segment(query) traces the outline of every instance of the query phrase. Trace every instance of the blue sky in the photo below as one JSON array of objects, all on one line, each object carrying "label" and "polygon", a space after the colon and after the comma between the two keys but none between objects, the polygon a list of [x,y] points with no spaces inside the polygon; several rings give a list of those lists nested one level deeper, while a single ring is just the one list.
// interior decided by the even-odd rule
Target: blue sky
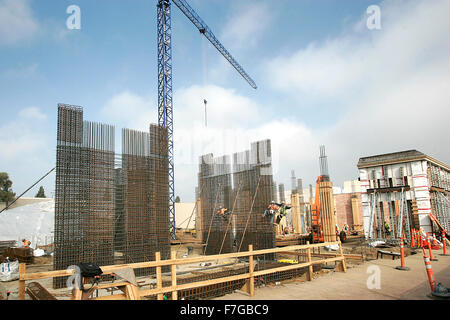
[{"label": "blue sky", "polygon": [[[297,177],[304,179],[304,185],[312,184],[319,173],[318,158],[320,144],[326,144],[331,177],[336,185],[358,177],[356,163],[361,156],[412,149],[417,149],[445,162],[450,163],[448,130],[450,49],[447,36],[450,25],[444,13],[449,12],[450,0],[400,0],[395,1],[333,0],[190,0],[189,3],[209,26],[218,38],[257,83],[259,90],[253,90],[235,71],[177,8],[173,6],[173,62],[176,193],[185,201],[192,201],[196,182],[198,155],[211,152],[218,156],[244,150],[251,141],[271,138],[274,148],[274,168],[276,182],[290,185],[290,171],[295,170]],[[14,191],[19,194],[55,164],[57,102],[83,106],[85,119],[115,124],[119,149],[119,132],[122,127],[145,130],[149,124],[156,122],[157,100],[156,1],[144,0],[69,0],[0,0],[0,171],[10,172]],[[371,4],[381,7],[381,30],[370,30],[366,27],[367,9]],[[67,7],[74,4],[81,8],[81,30],[66,29]],[[54,188],[54,174],[42,183],[49,194]],[[208,128],[204,128],[203,98],[208,100]],[[33,197],[38,188],[27,194]]]}]

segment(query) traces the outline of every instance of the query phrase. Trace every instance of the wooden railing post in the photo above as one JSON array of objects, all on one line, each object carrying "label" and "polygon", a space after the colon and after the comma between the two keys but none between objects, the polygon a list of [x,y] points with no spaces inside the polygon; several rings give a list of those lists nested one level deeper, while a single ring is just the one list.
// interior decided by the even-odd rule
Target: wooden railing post
[{"label": "wooden railing post", "polygon": [[346,272],[347,271],[345,258],[343,252],[342,244],[339,238],[338,241],[340,254],[342,258],[342,268],[343,272]]},{"label": "wooden railing post", "polygon": [[[171,271],[172,287],[175,288],[176,288],[177,284],[176,273],[176,266],[177,265],[173,264],[171,266]],[[173,290],[175,291],[172,291],[172,300],[177,300],[178,298],[177,294],[177,290]],[[176,251],[172,250],[171,253],[171,260],[176,260]]]},{"label": "wooden railing post", "polygon": [[[157,287],[159,289],[163,288],[162,287],[162,270],[161,266],[157,266],[156,269]],[[161,260],[161,256],[160,252],[156,252],[155,255],[155,261],[159,262]],[[157,299],[159,300],[163,300],[163,294],[161,293],[157,295]]]},{"label": "wooden railing post", "polygon": [[250,276],[249,281],[249,292],[250,296],[254,296],[254,274],[253,276],[254,270],[254,263],[253,250],[253,246],[251,243],[249,246],[249,251],[251,254],[249,257],[249,272]]},{"label": "wooden railing post", "polygon": [[18,294],[18,299],[21,300],[25,300],[25,280],[22,280],[26,272],[26,264],[24,263],[20,263],[19,266],[19,275]]},{"label": "wooden railing post", "polygon": [[[309,265],[308,268],[308,281],[312,281],[313,279],[313,268],[311,254],[311,249],[309,246],[307,249],[307,257]],[[310,243],[311,242],[307,241],[307,245],[310,245]]]}]

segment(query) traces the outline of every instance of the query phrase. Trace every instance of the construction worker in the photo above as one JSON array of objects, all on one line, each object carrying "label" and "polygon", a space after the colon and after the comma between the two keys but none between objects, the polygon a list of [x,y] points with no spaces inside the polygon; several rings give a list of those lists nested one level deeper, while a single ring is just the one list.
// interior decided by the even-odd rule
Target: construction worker
[{"label": "construction worker", "polygon": [[268,207],[264,212],[263,216],[265,217],[269,216],[270,218],[270,223],[273,224],[274,222],[274,218],[276,211],[280,208],[274,203],[276,202],[272,201],[271,202]]},{"label": "construction worker", "polygon": [[31,243],[30,241],[26,239],[22,239],[22,241],[24,245],[25,248],[29,248],[31,244]]},{"label": "construction worker", "polygon": [[279,213],[277,217],[276,224],[278,225],[281,221],[287,214],[287,210],[292,208],[290,207],[292,206],[287,206],[285,202],[284,201],[280,204],[275,203],[275,205],[279,206]]},{"label": "construction worker", "polygon": [[222,208],[224,207],[220,206],[218,213],[219,214],[225,219],[223,220],[227,220],[228,216],[230,213],[228,209],[226,208]]},{"label": "construction worker", "polygon": [[347,223],[345,223],[343,227],[343,231],[346,233],[350,232],[349,231],[349,227]]},{"label": "construction worker", "polygon": [[385,233],[386,235],[390,235],[391,231],[390,233],[390,226],[388,222],[386,220],[384,223]]}]

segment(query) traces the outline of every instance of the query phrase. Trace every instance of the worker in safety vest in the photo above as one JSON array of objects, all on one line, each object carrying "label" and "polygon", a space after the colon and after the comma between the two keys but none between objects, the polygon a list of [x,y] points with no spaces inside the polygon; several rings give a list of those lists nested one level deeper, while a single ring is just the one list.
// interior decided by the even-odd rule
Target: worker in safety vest
[{"label": "worker in safety vest", "polygon": [[384,223],[385,233],[386,235],[390,235],[391,231],[390,233],[390,226],[388,222],[386,220]]},{"label": "worker in safety vest", "polygon": [[347,223],[345,223],[343,227],[343,231],[346,233],[350,232],[349,231],[349,227]]},{"label": "worker in safety vest", "polygon": [[276,224],[279,224],[283,218],[284,217],[287,215],[287,210],[292,208],[290,207],[292,206],[287,206],[285,202],[284,201],[280,204],[278,204],[276,203],[277,206],[279,206],[279,213],[276,220]]}]

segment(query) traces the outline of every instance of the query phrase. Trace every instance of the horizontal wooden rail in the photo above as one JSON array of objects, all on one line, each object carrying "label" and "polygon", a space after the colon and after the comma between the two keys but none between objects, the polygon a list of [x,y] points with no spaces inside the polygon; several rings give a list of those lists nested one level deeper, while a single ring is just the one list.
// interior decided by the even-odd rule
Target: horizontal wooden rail
[{"label": "horizontal wooden rail", "polygon": [[[299,245],[253,251],[253,247],[249,245],[249,251],[243,252],[225,254],[205,256],[193,258],[176,259],[174,253],[171,254],[171,259],[165,260],[160,260],[160,254],[156,253],[156,260],[152,261],[137,263],[105,266],[101,267],[104,274],[111,274],[119,270],[130,268],[135,269],[156,267],[157,288],[140,290],[136,287],[132,286],[134,291],[138,297],[158,295],[158,299],[162,299],[162,294],[172,292],[172,297],[176,299],[178,291],[229,282],[247,279],[248,282],[256,277],[273,273],[294,270],[300,268],[309,267],[309,279],[312,280],[312,266],[318,264],[333,262],[341,262],[344,271],[346,270],[345,257],[342,252],[342,246],[340,242],[337,242],[332,242],[313,244]],[[255,271],[251,265],[248,273],[209,280],[200,281],[184,284],[177,285],[176,272],[175,266],[179,265],[199,263],[209,261],[249,257],[249,263],[253,264],[253,256],[275,253],[285,253],[296,255],[304,255],[295,250],[308,250],[307,256],[308,262],[294,264],[263,270]],[[25,264],[21,264],[19,279],[19,299],[25,299],[25,281],[74,275],[75,270],[61,270],[45,272],[31,273],[26,274]],[[311,248],[317,248],[324,247],[331,245],[339,245],[340,251],[339,255],[328,259],[312,260]],[[162,287],[162,276],[160,268],[166,266],[171,266],[171,286],[166,287]],[[90,300],[119,300],[128,299],[135,296],[125,293],[94,298]],[[128,283],[104,284],[98,286],[98,289],[118,286],[119,285],[131,285]],[[250,282],[249,289],[250,296],[254,294],[254,286]]]}]

